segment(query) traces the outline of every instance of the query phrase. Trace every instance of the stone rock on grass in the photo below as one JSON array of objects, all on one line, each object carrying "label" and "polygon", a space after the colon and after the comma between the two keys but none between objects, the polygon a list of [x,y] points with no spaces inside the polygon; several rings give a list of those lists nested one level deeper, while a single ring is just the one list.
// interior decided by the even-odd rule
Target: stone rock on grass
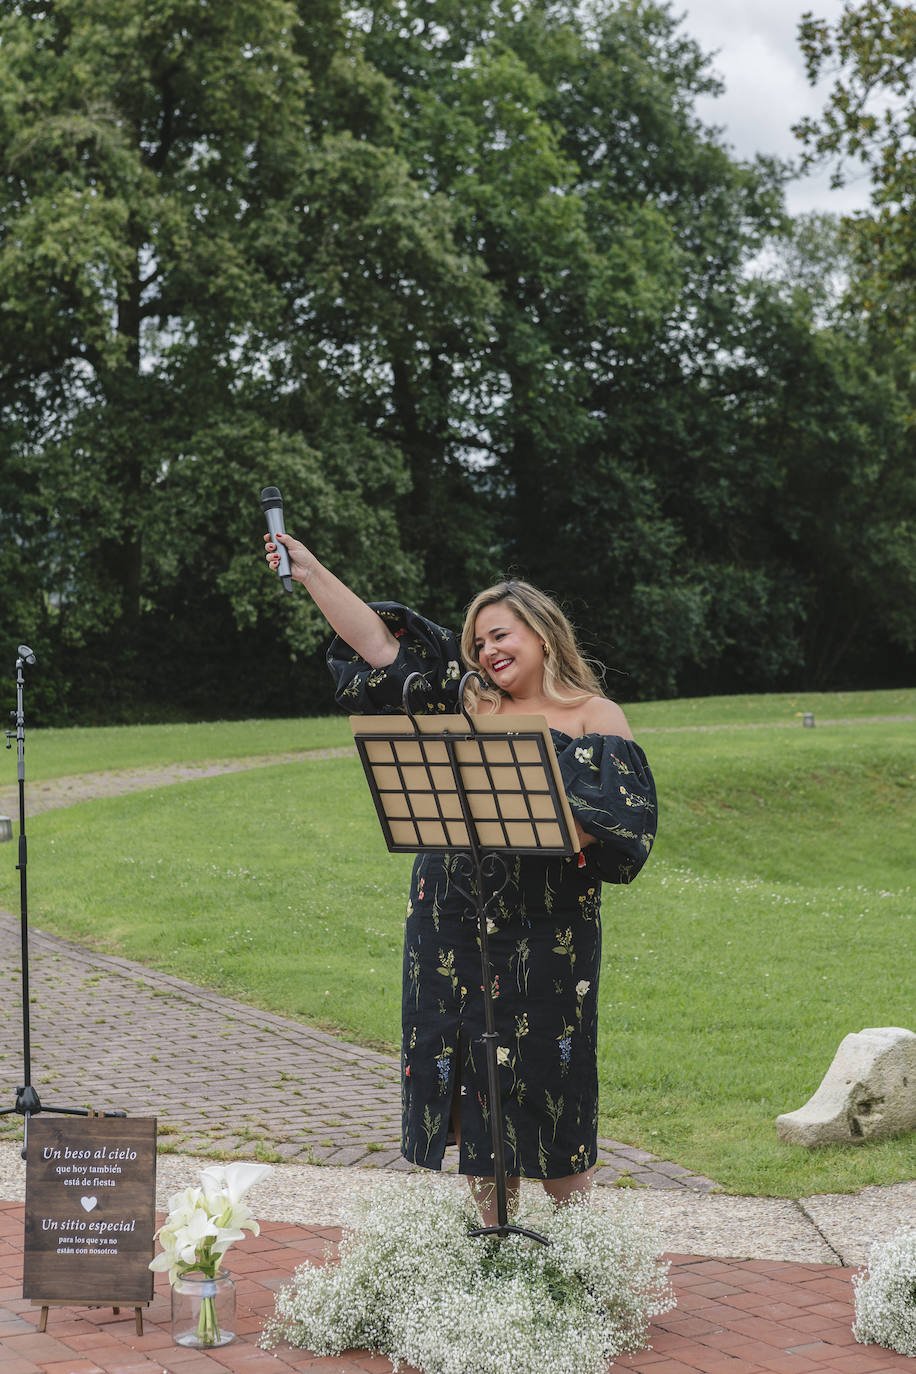
[{"label": "stone rock on grass", "polygon": [[777,1134],[782,1142],[810,1147],[836,1143],[857,1143],[893,1136],[916,1128],[916,1034],[900,1027],[866,1028],[845,1037],[818,1089],[804,1106],[777,1118]]}]

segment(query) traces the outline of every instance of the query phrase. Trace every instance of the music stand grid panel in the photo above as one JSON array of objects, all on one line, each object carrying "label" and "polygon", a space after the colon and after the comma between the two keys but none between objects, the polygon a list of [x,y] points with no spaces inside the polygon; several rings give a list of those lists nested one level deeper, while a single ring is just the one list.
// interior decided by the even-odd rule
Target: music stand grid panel
[{"label": "music stand grid panel", "polygon": [[486,735],[429,737],[398,734],[355,737],[388,847],[393,852],[416,852],[471,849],[470,825],[473,829],[476,845],[485,849],[503,849],[546,856],[569,854],[569,847],[560,820],[561,806],[546,750],[546,741],[540,733],[492,737]]}]

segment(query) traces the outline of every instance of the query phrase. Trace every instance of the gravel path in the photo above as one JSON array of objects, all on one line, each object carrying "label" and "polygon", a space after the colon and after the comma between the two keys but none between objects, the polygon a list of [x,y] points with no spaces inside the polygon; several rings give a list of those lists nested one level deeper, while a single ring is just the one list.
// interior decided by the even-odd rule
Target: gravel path
[{"label": "gravel path", "polygon": [[[245,757],[188,764],[176,764],[102,771],[31,782],[26,779],[25,794],[26,816],[101,798],[118,796],[184,782],[276,765],[340,757],[356,757],[355,746],[341,747]],[[18,821],[18,787],[0,789],[0,813]]]}]

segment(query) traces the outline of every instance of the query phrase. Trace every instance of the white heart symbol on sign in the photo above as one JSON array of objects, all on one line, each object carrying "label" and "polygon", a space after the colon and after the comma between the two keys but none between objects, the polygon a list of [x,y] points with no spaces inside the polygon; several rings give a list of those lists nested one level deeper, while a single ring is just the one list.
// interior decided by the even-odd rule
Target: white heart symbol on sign
[{"label": "white heart symbol on sign", "polygon": [[80,1200],[82,1208],[87,1212],[91,1212],[97,1205],[97,1198],[94,1196],[83,1196]]}]

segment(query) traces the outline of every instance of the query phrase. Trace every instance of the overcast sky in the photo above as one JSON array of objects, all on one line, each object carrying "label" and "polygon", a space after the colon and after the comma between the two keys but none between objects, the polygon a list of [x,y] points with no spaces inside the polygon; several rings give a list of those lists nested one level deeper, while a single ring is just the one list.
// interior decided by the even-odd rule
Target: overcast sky
[{"label": "overcast sky", "polygon": [[[698,101],[698,112],[706,123],[723,126],[725,137],[739,158],[748,158],[759,152],[797,158],[801,146],[791,132],[791,125],[804,115],[820,113],[828,81],[820,89],[809,86],[798,41],[798,24],[808,9],[817,17],[833,21],[843,10],[842,0],[674,0],[674,14],[685,13],[684,28],[707,53],[716,53],[712,68],[725,81],[726,91],[720,98]],[[867,177],[837,191],[829,188],[829,171],[792,182],[787,189],[788,206],[792,214],[821,209],[842,213],[865,207],[869,201]]]}]

